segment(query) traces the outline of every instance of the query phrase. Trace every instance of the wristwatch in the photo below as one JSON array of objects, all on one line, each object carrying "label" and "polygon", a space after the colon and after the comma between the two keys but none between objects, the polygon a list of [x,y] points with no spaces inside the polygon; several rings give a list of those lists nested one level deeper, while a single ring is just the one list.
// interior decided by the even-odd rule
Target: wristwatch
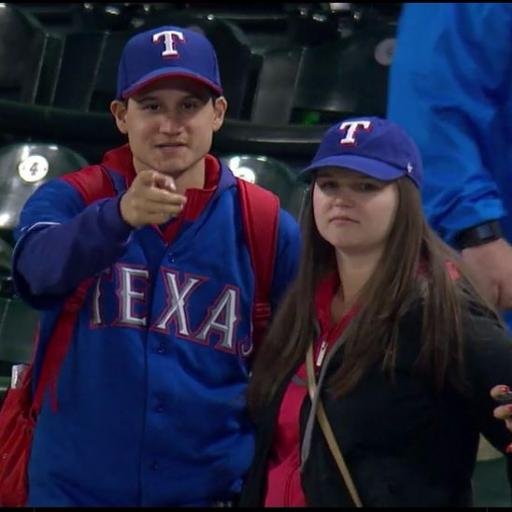
[{"label": "wristwatch", "polygon": [[460,250],[470,247],[478,246],[501,238],[503,235],[499,222],[495,220],[494,221],[490,221],[463,230],[458,233],[455,238],[455,245]]}]

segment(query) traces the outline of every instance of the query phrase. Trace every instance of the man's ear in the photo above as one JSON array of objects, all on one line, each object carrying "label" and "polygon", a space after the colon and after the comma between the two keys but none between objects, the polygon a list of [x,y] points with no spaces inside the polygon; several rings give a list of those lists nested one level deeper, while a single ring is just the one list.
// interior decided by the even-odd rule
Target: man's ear
[{"label": "man's ear", "polygon": [[228,106],[227,101],[222,95],[214,100],[214,114],[213,127],[213,131],[216,132],[222,127],[227,109]]},{"label": "man's ear", "polygon": [[110,110],[115,119],[116,124],[120,132],[127,135],[128,130],[126,124],[126,116],[128,105],[129,100],[125,102],[116,99],[111,102],[110,106]]}]

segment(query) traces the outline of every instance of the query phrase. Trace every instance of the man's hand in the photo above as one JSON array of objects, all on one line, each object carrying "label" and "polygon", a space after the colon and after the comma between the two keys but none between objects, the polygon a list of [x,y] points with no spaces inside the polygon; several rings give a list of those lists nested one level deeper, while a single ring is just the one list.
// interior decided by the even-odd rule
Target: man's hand
[{"label": "man's hand", "polygon": [[505,240],[501,238],[499,239],[479,246],[464,248],[461,254],[463,260],[473,273],[482,291],[492,303],[496,307],[501,310],[512,309],[512,246]]},{"label": "man's hand", "polygon": [[175,192],[176,188],[173,178],[157,171],[151,170],[144,170],[138,173],[128,190],[123,195],[120,202],[120,209],[122,218],[129,224],[135,228],[151,224],[162,224],[166,222],[171,218],[179,214],[183,208],[186,201],[186,197]]}]

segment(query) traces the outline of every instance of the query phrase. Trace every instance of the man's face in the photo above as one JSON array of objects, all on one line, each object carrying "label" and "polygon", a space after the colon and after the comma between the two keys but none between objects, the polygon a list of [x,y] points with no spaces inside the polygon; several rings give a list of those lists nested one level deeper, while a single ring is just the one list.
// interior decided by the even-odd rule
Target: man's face
[{"label": "man's face", "polygon": [[227,106],[226,100],[222,97],[212,100],[210,90],[205,86],[190,79],[173,77],[160,80],[150,85],[129,98],[126,104],[117,100],[112,101],[111,110],[121,133],[127,134],[134,161],[135,172],[148,169],[156,170],[177,177],[190,169],[202,164],[203,158],[211,149],[213,133],[222,126]]}]

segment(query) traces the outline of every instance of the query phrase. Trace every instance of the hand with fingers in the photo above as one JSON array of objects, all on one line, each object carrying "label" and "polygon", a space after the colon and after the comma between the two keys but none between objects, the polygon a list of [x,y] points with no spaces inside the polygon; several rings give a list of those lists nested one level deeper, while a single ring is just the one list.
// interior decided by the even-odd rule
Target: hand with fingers
[{"label": "hand with fingers", "polygon": [[172,177],[154,170],[144,170],[138,173],[128,190],[124,194],[120,202],[120,209],[122,218],[129,224],[135,228],[152,224],[162,224],[179,214],[182,210],[186,201],[186,196],[177,193],[174,181]]},{"label": "hand with fingers", "polygon": [[[505,421],[506,426],[512,433],[512,391],[507,385],[498,385],[491,388],[490,395],[501,404],[495,408],[493,412],[495,418]],[[512,441],[506,448],[506,453],[512,453]]]}]

